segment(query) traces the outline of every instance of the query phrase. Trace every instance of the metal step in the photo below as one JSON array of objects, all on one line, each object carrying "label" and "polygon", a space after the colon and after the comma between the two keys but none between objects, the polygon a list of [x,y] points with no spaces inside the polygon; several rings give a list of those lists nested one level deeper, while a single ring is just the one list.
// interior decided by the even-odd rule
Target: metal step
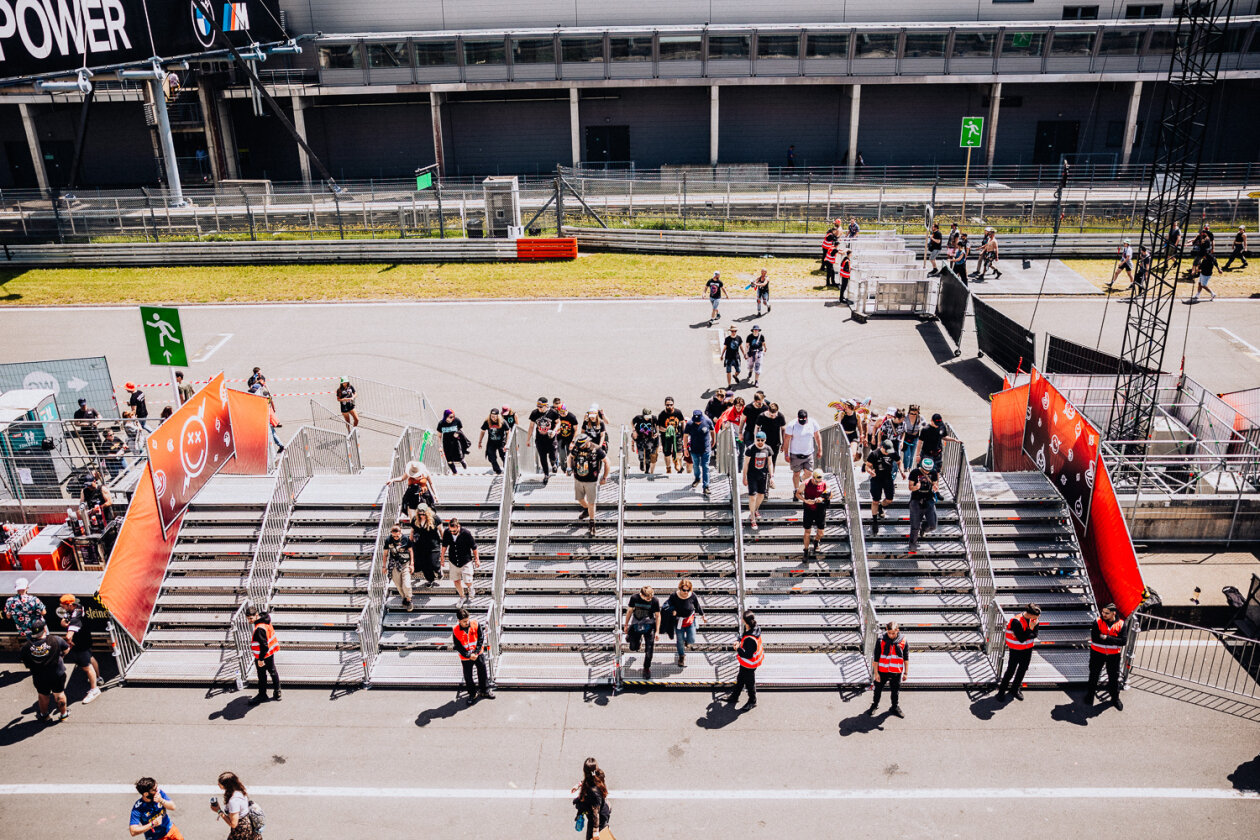
[{"label": "metal step", "polygon": [[229,559],[194,557],[173,558],[167,568],[168,574],[207,574],[244,575],[248,574],[251,557],[236,557]]},{"label": "metal step", "polygon": [[281,553],[284,557],[305,556],[370,556],[374,553],[375,541],[341,542],[320,541],[307,543],[286,540]]},{"label": "metal step", "polygon": [[930,611],[945,610],[974,610],[976,606],[976,598],[970,593],[878,593],[872,592],[871,603],[882,616],[882,610],[926,610]]},{"label": "metal step", "polygon": [[317,526],[337,524],[346,526],[367,525],[379,521],[380,513],[377,507],[311,507],[298,504],[291,512],[289,521],[291,525],[312,525]]},{"label": "metal step", "polygon": [[871,578],[871,587],[873,592],[887,593],[892,591],[912,593],[931,591],[951,591],[972,592],[972,581],[965,573],[951,576],[945,575],[927,577],[907,576],[884,576]]},{"label": "metal step", "polygon": [[172,552],[172,556],[187,555],[203,555],[220,556],[243,555],[252,557],[255,547],[255,542],[235,541],[193,542],[186,543],[181,539],[175,546]]},{"label": "metal step", "polygon": [[503,618],[503,627],[504,633],[510,629],[530,629],[560,627],[592,629],[597,628],[610,629],[619,625],[619,617],[614,615],[610,605],[607,610],[596,612],[571,611],[566,613],[554,612],[545,613],[505,611]]},{"label": "metal step", "polygon": [[[757,611],[759,615],[764,611],[775,610],[806,611],[857,610],[857,598],[851,594],[830,593],[824,594],[791,593],[777,594],[747,592],[745,599],[746,608]],[[706,599],[705,606],[707,610],[710,606]]]},{"label": "metal step", "polygon": [[1077,569],[1067,569],[1068,574],[1037,575],[995,575],[995,584],[998,591],[1009,590],[1059,590],[1073,588],[1081,588],[1087,584],[1087,580],[1079,575]]},{"label": "metal step", "polygon": [[953,651],[915,650],[912,632],[907,632],[906,637],[912,649],[908,661],[908,672],[905,684],[910,686],[925,685],[945,686],[968,685],[988,685],[996,681],[997,677],[987,656],[980,650],[957,650]]},{"label": "metal step", "polygon": [[397,650],[381,650],[375,661],[371,677],[374,685],[453,687],[463,684],[462,668],[458,657],[447,651],[413,650],[401,649]]},{"label": "metal step", "polygon": [[176,607],[211,609],[216,608],[230,608],[234,610],[243,601],[243,594],[230,592],[222,594],[208,593],[172,594],[165,592],[161,592],[157,600],[157,607],[163,608]]},{"label": "metal step", "polygon": [[204,648],[195,650],[173,649],[153,649],[143,651],[127,669],[126,680],[130,683],[154,683],[209,684],[234,682],[239,671],[239,664],[234,651]]},{"label": "metal step", "polygon": [[979,620],[975,611],[904,611],[897,606],[888,606],[879,609],[879,620],[884,623],[894,622],[900,624],[907,633],[907,637],[912,638],[909,634],[917,628],[944,629],[973,629],[979,627]]},{"label": "metal step", "polygon": [[1016,556],[1006,557],[991,557],[990,563],[995,575],[1006,574],[1020,572],[1043,571],[1056,572],[1061,569],[1066,568],[1083,571],[1083,567],[1080,559],[1074,555],[1039,557]]},{"label": "metal step", "polygon": [[220,524],[212,525],[208,524],[182,525],[179,534],[180,541],[188,540],[205,541],[256,541],[259,530],[259,523],[249,524],[236,524],[232,525]]},{"label": "metal step", "polygon": [[934,557],[917,554],[913,556],[868,557],[868,567],[873,585],[877,576],[884,575],[915,574],[933,574],[947,572],[958,572],[967,573],[969,569],[966,558],[953,556],[943,557]]},{"label": "metal step", "polygon": [[222,575],[205,577],[201,576],[179,575],[168,576],[163,582],[162,587],[163,592],[184,592],[204,591],[220,593],[225,592],[242,591],[246,583],[246,577],[241,575],[233,576]]},{"label": "metal step", "polygon": [[[767,654],[762,666],[757,669],[758,687],[796,687],[850,685],[867,685],[870,679],[869,666],[859,651],[840,651],[825,653],[779,651]],[[622,678],[625,685],[637,687],[664,686],[724,686],[733,684],[738,672],[738,665],[733,653],[694,653],[688,655],[686,667],[677,666],[671,657],[661,659],[659,652],[652,665],[650,681],[644,677],[642,667],[643,653],[629,654],[623,658]]]},{"label": "metal step", "polygon": [[539,687],[580,687],[613,683],[615,676],[615,656],[610,652],[580,652],[558,651],[545,652],[505,651],[499,657],[496,682],[498,686]]},{"label": "metal step", "polygon": [[995,597],[998,604],[1009,614],[1013,614],[1014,609],[1023,605],[1032,597],[1045,610],[1052,609],[1057,611],[1063,608],[1069,608],[1092,609],[1092,603],[1082,592],[1067,592],[1038,592],[1028,597],[1021,597],[1013,593],[1005,592],[998,592]]}]

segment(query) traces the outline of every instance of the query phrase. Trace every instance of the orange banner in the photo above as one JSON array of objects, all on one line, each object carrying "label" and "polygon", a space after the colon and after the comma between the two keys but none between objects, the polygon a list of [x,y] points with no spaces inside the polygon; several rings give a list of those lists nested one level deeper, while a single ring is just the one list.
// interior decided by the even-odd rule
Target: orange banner
[{"label": "orange banner", "polygon": [[1026,384],[991,395],[991,438],[993,454],[993,470],[998,471],[1019,471],[1031,469],[1022,449],[1022,441],[1027,413],[1030,386]]},{"label": "orange banner", "polygon": [[230,388],[227,393],[231,417],[231,425],[235,438],[235,457],[221,471],[226,474],[247,475],[264,475],[268,469],[269,423],[269,404],[266,398]]}]

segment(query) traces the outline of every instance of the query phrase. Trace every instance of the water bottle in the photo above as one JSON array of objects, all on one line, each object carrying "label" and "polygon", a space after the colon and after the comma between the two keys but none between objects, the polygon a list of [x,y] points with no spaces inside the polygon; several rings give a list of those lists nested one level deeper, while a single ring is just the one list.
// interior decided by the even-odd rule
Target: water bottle
[{"label": "water bottle", "polygon": [[575,823],[575,831],[581,832],[584,828],[585,824],[585,817],[583,813],[579,813],[576,818]]}]

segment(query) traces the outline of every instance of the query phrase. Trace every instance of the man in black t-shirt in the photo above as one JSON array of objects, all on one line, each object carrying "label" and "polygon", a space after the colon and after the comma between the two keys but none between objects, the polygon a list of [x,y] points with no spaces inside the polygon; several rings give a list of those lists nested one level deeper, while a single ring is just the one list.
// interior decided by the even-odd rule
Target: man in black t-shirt
[{"label": "man in black t-shirt", "polygon": [[643,679],[651,679],[650,670],[656,641],[659,637],[661,617],[661,609],[659,601],[654,596],[654,589],[650,586],[643,586],[638,592],[630,596],[623,623],[623,627],[630,651],[638,651],[641,643],[645,643],[645,655],[643,667]]},{"label": "man in black t-shirt", "polygon": [[705,285],[705,293],[709,298],[711,306],[710,324],[715,323],[719,318],[719,311],[720,299],[723,297],[729,297],[725,290],[724,285],[720,278],[720,272],[715,271],[712,278]]},{"label": "man in black t-shirt", "polygon": [[884,510],[892,501],[894,493],[894,481],[898,468],[898,457],[892,440],[886,439],[877,448],[873,448],[865,462],[865,470],[870,476],[870,484],[872,523],[872,536],[877,535],[879,531],[879,521],[883,516]]},{"label": "man in black t-shirt", "polygon": [[729,329],[728,335],[723,341],[723,360],[728,387],[732,386],[732,374],[734,377],[734,381],[738,381],[741,370],[741,360],[743,340],[738,335],[738,328],[733,325]]},{"label": "man in black t-shirt", "polygon": [[554,425],[558,418],[556,412],[549,408],[546,397],[538,397],[536,408],[529,416],[530,426],[527,436],[526,446],[535,445],[537,449],[538,461],[544,477],[543,481],[544,487],[548,482],[552,473],[556,468],[555,430]]},{"label": "man in black t-shirt", "polygon": [[1226,261],[1221,267],[1221,271],[1230,271],[1233,263],[1235,259],[1240,259],[1242,263],[1242,268],[1246,269],[1249,264],[1246,257],[1247,243],[1247,236],[1244,224],[1240,225],[1233,239],[1233,247],[1230,255]]},{"label": "man in black t-shirt", "polygon": [[81,398],[77,401],[79,408],[73,413],[73,418],[79,422],[75,424],[79,435],[89,455],[94,455],[98,452],[100,438],[99,423],[100,415],[98,411],[88,405],[86,399]]},{"label": "man in black t-shirt", "polygon": [[707,403],[705,409],[705,415],[716,424],[718,419],[733,402],[734,396],[728,393],[726,389],[720,387],[716,389],[713,397]]},{"label": "man in black t-shirt", "polygon": [[70,645],[70,649],[67,659],[86,674],[89,684],[89,689],[82,702],[86,704],[94,701],[101,693],[98,687],[99,666],[93,655],[93,633],[87,622],[86,611],[73,594],[63,594],[60,599],[60,605],[57,612],[61,619],[61,626],[66,632],[66,638]]},{"label": "man in black t-shirt", "polygon": [[756,426],[758,431],[765,432],[767,445],[771,450],[772,470],[777,464],[777,457],[782,446],[783,432],[787,421],[780,411],[777,403],[769,402],[762,413],[757,416]]},{"label": "man in black t-shirt", "polygon": [[414,569],[411,538],[403,534],[401,524],[395,523],[384,543],[385,566],[383,570],[387,577],[392,580],[401,597],[403,606],[410,612],[413,608],[412,593],[412,576]]},{"label": "man in black t-shirt", "polygon": [[135,413],[135,417],[139,420],[141,427],[148,433],[147,418],[149,415],[146,398],[144,392],[131,382],[127,382],[124,387],[128,394],[128,404]]},{"label": "man in black t-shirt", "polygon": [[449,579],[453,582],[461,602],[466,601],[470,603],[475,595],[473,571],[480,567],[479,550],[471,533],[464,529],[457,518],[451,518],[448,523],[448,528],[442,539],[442,546],[440,562],[443,569],[449,564]]},{"label": "man in black t-shirt", "polygon": [[931,532],[938,525],[935,505],[939,476],[934,459],[925,457],[909,474],[908,484],[910,492],[910,518],[909,551],[912,555],[917,552],[919,535]]},{"label": "man in black t-shirt", "polygon": [[560,470],[567,471],[567,459],[579,425],[579,418],[557,397],[553,399],[552,410],[555,416],[553,427],[555,431],[556,464]]},{"label": "man in black t-shirt", "polygon": [[603,450],[588,436],[582,434],[570,454],[568,464],[575,481],[575,497],[582,509],[579,519],[589,519],[589,532],[593,537],[596,527],[596,508],[598,489],[608,477],[609,467]]},{"label": "man in black t-shirt", "polygon": [[631,423],[632,439],[639,458],[640,468],[642,472],[649,475],[653,474],[658,453],[660,440],[656,417],[649,408],[645,407],[642,413],[634,418]]},{"label": "man in black t-shirt", "polygon": [[748,491],[749,515],[750,527],[754,532],[759,530],[757,515],[769,487],[773,486],[772,471],[772,452],[766,443],[767,435],[763,430],[755,433],[755,442],[745,451],[746,461],[743,478],[743,482]]},{"label": "man in black t-shirt", "polygon": [[946,441],[956,440],[941,414],[936,413],[932,415],[931,422],[923,428],[919,435],[918,459],[931,458],[939,465],[943,459],[943,446]]},{"label": "man in black t-shirt", "polygon": [[667,474],[672,471],[681,473],[683,469],[683,452],[684,448],[683,431],[686,422],[684,414],[676,408],[672,397],[666,397],[663,410],[657,416],[657,424],[660,435],[661,446]]},{"label": "man in black t-shirt", "polygon": [[38,707],[37,718],[44,722],[50,718],[49,703],[55,699],[60,720],[64,720],[68,715],[65,691],[67,676],[63,658],[71,646],[61,637],[49,634],[44,619],[34,619],[30,626],[30,636],[19,652],[21,660],[31,673],[34,686],[38,696]]}]

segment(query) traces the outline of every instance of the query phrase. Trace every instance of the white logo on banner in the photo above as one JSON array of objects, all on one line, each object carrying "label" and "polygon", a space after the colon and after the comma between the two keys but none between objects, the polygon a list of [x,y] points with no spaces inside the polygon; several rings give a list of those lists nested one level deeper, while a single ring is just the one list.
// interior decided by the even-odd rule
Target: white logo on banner
[{"label": "white logo on banner", "polygon": [[1088,487],[1092,490],[1094,485],[1095,471],[1095,462],[1091,462],[1088,466],[1085,472],[1085,480]]},{"label": "white logo on banner", "polygon": [[29,390],[49,390],[53,392],[54,396],[59,395],[61,388],[60,383],[58,379],[50,373],[36,370],[29,373],[24,377],[23,384],[23,388]]},{"label": "white logo on banner", "polygon": [[1044,471],[1046,467],[1046,460],[1044,447],[1038,449],[1035,459],[1035,463],[1039,469]]},{"label": "white logo on banner", "polygon": [[[1070,420],[1075,416],[1075,409],[1070,403],[1066,403],[1064,407],[1064,413],[1066,417]],[[1078,428],[1078,435],[1079,433],[1079,426]]]},{"label": "white logo on banner", "polygon": [[1057,435],[1052,434],[1050,441],[1050,445],[1051,451],[1055,454],[1059,454],[1061,442]]}]

